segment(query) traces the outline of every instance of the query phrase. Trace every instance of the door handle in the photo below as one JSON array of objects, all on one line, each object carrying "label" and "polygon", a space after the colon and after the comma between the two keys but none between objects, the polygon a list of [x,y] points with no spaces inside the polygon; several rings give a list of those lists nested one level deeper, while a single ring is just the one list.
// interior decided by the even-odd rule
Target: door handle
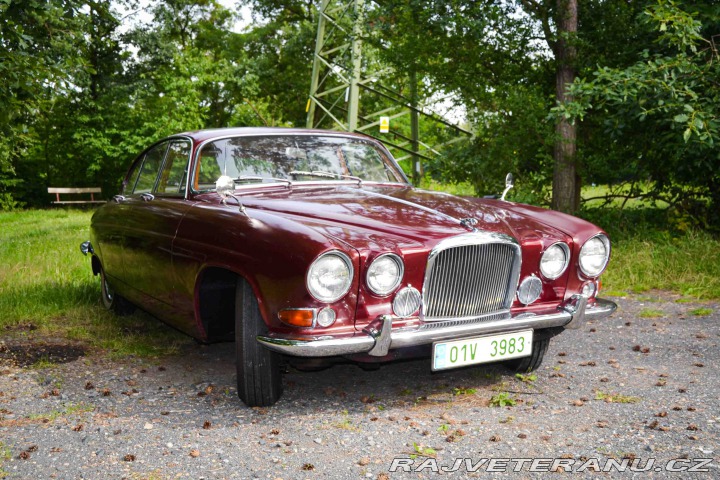
[{"label": "door handle", "polygon": [[140,196],[143,201],[148,202],[152,201],[155,197],[152,194],[148,193],[144,193]]},{"label": "door handle", "polygon": [[122,203],[124,200],[125,202],[125,197],[122,195],[115,195],[113,198],[113,200],[117,203]]}]

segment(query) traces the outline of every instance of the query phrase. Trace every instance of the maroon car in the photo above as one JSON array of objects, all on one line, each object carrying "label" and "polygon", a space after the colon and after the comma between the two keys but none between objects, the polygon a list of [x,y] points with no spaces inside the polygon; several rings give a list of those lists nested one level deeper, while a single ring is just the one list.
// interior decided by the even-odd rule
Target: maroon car
[{"label": "maroon car", "polygon": [[611,256],[608,236],[599,228],[576,217],[503,200],[464,198],[413,188],[384,145],[366,136],[337,132],[266,128],[241,128],[197,131],[175,135],[153,144],[132,163],[121,192],[93,215],[90,240],[80,248],[91,255],[93,273],[101,277],[102,303],[119,314],[129,313],[136,305],[203,342],[236,339],[238,396],[249,406],[271,405],[282,395],[281,359],[347,359],[367,365],[420,354],[429,357],[433,371],[502,360],[518,372],[538,368],[552,336],[583,323],[585,318],[602,318],[615,311],[615,303],[598,298],[599,278]]}]

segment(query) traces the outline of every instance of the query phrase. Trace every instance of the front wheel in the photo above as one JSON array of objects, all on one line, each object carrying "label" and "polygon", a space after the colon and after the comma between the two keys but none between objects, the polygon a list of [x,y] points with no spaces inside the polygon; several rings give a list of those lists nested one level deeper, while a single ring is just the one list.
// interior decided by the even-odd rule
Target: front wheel
[{"label": "front wheel", "polygon": [[100,268],[101,286],[101,299],[104,307],[119,316],[124,316],[132,314],[135,310],[135,306],[123,297],[116,293],[110,284],[105,273],[104,269]]},{"label": "front wheel", "polygon": [[240,279],[236,285],[235,323],[236,361],[238,397],[249,407],[260,406],[269,406],[275,403],[280,397],[282,393],[280,355],[263,347],[257,342],[256,337],[261,334],[266,333],[267,328],[261,316],[257,300],[251,287],[247,281]]},{"label": "front wheel", "polygon": [[505,366],[511,370],[521,373],[525,373],[533,371],[540,367],[550,342],[550,338],[541,338],[543,339],[534,340],[532,346],[532,354],[529,356],[516,359],[510,360],[504,362]]}]

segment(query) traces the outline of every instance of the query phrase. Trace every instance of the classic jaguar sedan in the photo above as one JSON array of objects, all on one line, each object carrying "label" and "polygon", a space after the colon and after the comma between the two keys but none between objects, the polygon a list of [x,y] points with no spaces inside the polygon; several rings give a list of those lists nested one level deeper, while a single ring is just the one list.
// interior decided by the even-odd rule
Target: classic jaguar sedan
[{"label": "classic jaguar sedan", "polygon": [[80,246],[91,258],[92,272],[100,277],[102,304],[119,314],[129,313],[137,306],[203,342],[235,339],[238,395],[249,406],[267,406],[277,401],[282,393],[281,362],[345,359],[369,366],[405,357],[426,356],[433,371],[501,361],[521,372],[539,367],[552,336],[613,312],[616,304],[598,297],[600,277],[610,258],[610,240],[600,228],[569,215],[498,199],[463,198],[414,188],[382,143],[362,135],[326,131],[262,128],[235,128],[179,133],[156,143],[136,157],[124,181],[121,193],[97,210],[92,219],[90,240]]}]

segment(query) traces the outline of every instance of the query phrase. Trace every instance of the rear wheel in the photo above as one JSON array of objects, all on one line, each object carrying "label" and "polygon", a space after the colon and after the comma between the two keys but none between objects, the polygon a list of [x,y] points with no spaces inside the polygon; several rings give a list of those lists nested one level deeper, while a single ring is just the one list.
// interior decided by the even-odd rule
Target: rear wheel
[{"label": "rear wheel", "polygon": [[245,280],[241,279],[237,282],[235,306],[235,331],[237,382],[238,397],[248,406],[269,406],[275,403],[280,397],[282,393],[280,362],[280,355],[263,347],[257,342],[256,337],[267,332],[267,328],[261,316],[257,300],[251,287]]},{"label": "rear wheel", "polygon": [[110,284],[105,273],[104,269],[100,268],[101,286],[101,299],[104,307],[119,316],[124,316],[132,314],[135,310],[135,306],[123,297],[116,293]]},{"label": "rear wheel", "polygon": [[524,357],[504,362],[506,367],[516,372],[525,373],[533,371],[540,367],[550,342],[550,338],[541,338],[533,341],[532,348],[532,353],[529,357]]}]

